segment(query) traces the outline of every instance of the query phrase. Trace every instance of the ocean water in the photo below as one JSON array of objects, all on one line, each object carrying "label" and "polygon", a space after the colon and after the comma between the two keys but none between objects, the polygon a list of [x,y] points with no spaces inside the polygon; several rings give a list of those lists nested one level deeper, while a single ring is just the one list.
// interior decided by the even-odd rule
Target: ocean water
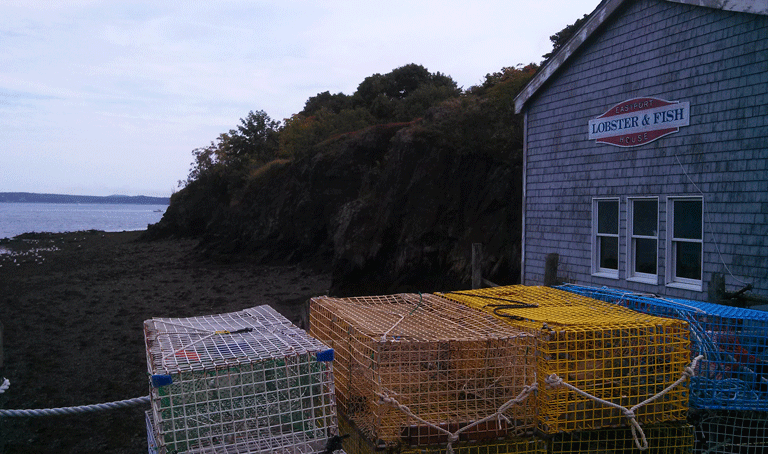
[{"label": "ocean water", "polygon": [[35,232],[51,232],[55,233],[88,230],[98,230],[110,232],[145,230],[149,224],[153,224],[159,222],[168,205],[112,204],[60,204],[38,203],[0,203],[0,238],[10,238],[24,233]]}]

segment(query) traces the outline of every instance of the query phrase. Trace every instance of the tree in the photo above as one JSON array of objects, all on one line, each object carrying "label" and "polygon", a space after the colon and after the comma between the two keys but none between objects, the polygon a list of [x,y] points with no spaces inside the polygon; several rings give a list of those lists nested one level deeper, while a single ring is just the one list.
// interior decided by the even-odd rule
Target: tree
[{"label": "tree", "polygon": [[542,64],[549,60],[561,48],[567,43],[570,38],[582,27],[589,17],[586,13],[584,16],[572,24],[567,26],[560,31],[549,37],[553,45],[553,50],[547,54],[543,55],[544,61]]},{"label": "tree", "polygon": [[322,109],[325,109],[337,114],[343,110],[351,107],[352,102],[351,97],[342,93],[332,94],[328,91],[326,91],[308,99],[303,110],[299,114],[307,117],[313,115]]},{"label": "tree", "polygon": [[[408,121],[416,117],[423,115],[427,108],[440,102],[450,97],[458,96],[461,91],[450,77],[439,73],[431,73],[421,65],[410,64],[397,68],[385,75],[375,74],[364,79],[353,96],[354,105],[368,109],[379,121]],[[416,96],[420,99],[414,99],[408,102],[412,96]],[[421,109],[414,109],[418,105],[422,105]]]},{"label": "tree", "polygon": [[245,118],[240,120],[240,125],[226,133],[220,134],[218,138],[208,146],[194,149],[192,153],[194,158],[191,169],[186,181],[181,183],[189,184],[204,177],[213,175],[226,176],[236,180],[253,167],[258,167],[271,161],[277,157],[279,146],[279,139],[280,123],[272,120],[264,111],[251,112]]},{"label": "tree", "polygon": [[230,164],[251,164],[262,165],[272,160],[277,156],[278,144],[278,135],[280,123],[272,120],[264,111],[251,111],[245,119],[241,119],[237,129],[229,131],[229,140],[224,142],[226,151],[225,155]]},{"label": "tree", "polygon": [[519,92],[527,81],[535,74],[539,67],[533,63],[523,66],[521,63],[514,67],[504,67],[498,72],[486,74],[484,83],[479,87],[473,87],[469,90],[476,94],[485,94],[490,88],[500,84],[512,85],[511,90]]},{"label": "tree", "polygon": [[291,159],[298,158],[310,154],[315,145],[333,136],[362,129],[375,123],[375,119],[367,109],[360,108],[354,109],[344,109],[337,113],[333,112],[323,107],[312,116],[296,114],[286,121],[285,127],[280,132],[280,144],[279,157]]}]

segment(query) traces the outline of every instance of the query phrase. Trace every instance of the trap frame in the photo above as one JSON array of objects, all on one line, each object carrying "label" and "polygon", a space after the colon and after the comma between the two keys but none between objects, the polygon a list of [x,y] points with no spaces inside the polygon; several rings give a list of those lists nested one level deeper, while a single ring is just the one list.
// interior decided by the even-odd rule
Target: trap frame
[{"label": "trap frame", "polygon": [[157,442],[155,436],[156,431],[151,409],[145,412],[145,418],[147,434],[148,450],[148,454],[158,454],[158,447]]},{"label": "trap frame", "polygon": [[[343,438],[342,443],[347,453],[354,454],[451,454],[447,447],[442,445],[424,446],[403,446],[389,447],[375,444],[359,431],[354,424],[339,415],[339,432]],[[451,447],[453,454],[547,454],[547,446],[544,440],[534,437],[528,437],[520,438],[508,437],[483,441],[467,442],[461,442]]]},{"label": "trap frame", "polygon": [[691,349],[694,356],[703,354],[690,385],[690,406],[700,409],[740,410],[768,411],[768,312],[689,300],[659,297],[655,295],[615,289],[570,285],[562,285],[561,289],[615,304],[648,314],[684,320],[689,324],[691,333]]},{"label": "trap frame", "polygon": [[259,452],[314,453],[322,451],[329,438],[337,434],[332,362],[333,351],[295,326],[269,306],[264,305],[232,313],[186,318],[155,318],[144,322],[154,442],[158,453]]},{"label": "trap frame", "polygon": [[709,410],[693,411],[689,419],[695,428],[695,448],[694,452],[712,454],[731,454],[736,453],[755,454],[768,452],[768,412],[745,411]]},{"label": "trap frame", "polygon": [[[545,434],[591,430],[625,425],[656,424],[666,422],[685,421],[688,408],[688,389],[684,386],[678,386],[689,363],[690,347],[688,325],[683,321],[646,315],[625,308],[553,288],[517,285],[439,294],[471,307],[491,313],[517,327],[536,330],[538,334],[537,365],[538,390],[537,397],[537,429]],[[630,418],[625,410],[638,406]],[[581,395],[568,385],[589,395]],[[655,401],[643,403],[656,395]]]},{"label": "trap frame", "polygon": [[345,298],[317,297],[310,300],[310,333],[333,348],[336,353],[335,386],[339,414],[346,416],[374,445],[395,446],[428,446],[451,443],[450,434],[457,434],[459,440],[481,440],[531,432],[534,424],[534,408],[528,396],[535,381],[533,356],[535,337],[523,330],[513,328],[487,315],[434,295],[400,294]]}]

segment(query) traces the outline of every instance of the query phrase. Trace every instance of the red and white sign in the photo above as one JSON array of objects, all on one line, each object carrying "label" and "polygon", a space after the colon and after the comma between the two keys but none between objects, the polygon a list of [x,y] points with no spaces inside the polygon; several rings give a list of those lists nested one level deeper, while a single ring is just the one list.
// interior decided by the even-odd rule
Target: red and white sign
[{"label": "red and white sign", "polygon": [[627,100],[612,107],[602,115],[589,121],[589,139],[601,143],[605,143],[622,147],[630,147],[643,145],[665,136],[679,131],[680,127],[689,126],[690,112],[689,102],[670,101],[649,97],[644,97]]}]

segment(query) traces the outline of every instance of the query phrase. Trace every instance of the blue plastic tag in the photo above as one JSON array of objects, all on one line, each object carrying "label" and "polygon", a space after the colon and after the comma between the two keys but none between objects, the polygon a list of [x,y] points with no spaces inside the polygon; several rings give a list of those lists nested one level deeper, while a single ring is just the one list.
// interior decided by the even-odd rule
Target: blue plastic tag
[{"label": "blue plastic tag", "polygon": [[168,385],[173,383],[172,375],[164,375],[156,374],[151,376],[151,382],[153,387],[157,388]]},{"label": "blue plastic tag", "polygon": [[334,360],[334,351],[333,349],[330,349],[317,353],[317,361],[320,362],[329,362]]}]

